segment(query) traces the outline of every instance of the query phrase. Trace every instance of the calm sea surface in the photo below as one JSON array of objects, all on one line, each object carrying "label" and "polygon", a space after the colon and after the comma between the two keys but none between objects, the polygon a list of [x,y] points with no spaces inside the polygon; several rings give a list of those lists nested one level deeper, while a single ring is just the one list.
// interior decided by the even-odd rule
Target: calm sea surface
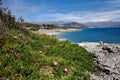
[{"label": "calm sea surface", "polygon": [[70,41],[75,43],[84,42],[97,42],[102,41],[108,43],[120,43],[120,28],[88,28],[90,29],[79,30],[81,31],[70,32],[66,32],[58,35],[56,36],[60,39],[66,39]]}]

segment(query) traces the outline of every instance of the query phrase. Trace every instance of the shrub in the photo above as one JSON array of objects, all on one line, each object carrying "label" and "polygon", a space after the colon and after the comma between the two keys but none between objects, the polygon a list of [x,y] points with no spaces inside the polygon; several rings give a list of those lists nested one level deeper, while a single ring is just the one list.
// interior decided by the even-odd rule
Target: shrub
[{"label": "shrub", "polygon": [[[14,30],[15,29],[12,29],[8,31],[9,35],[1,37],[2,41],[0,41],[0,44],[1,42],[2,46],[0,46],[0,77],[3,78],[16,80],[20,79],[24,80],[28,79],[32,80],[36,79],[47,80],[51,79],[56,80],[89,80],[90,76],[89,76],[88,72],[95,72],[95,66],[93,60],[93,55],[90,53],[89,53],[84,49],[80,47],[76,44],[71,44],[70,42],[66,41],[59,41],[58,39],[45,35],[39,35],[28,32],[29,35],[24,34]],[[30,43],[26,45],[25,41],[27,41]],[[13,36],[16,35],[17,39],[15,38],[14,40]],[[19,36],[20,33],[23,36]],[[22,39],[25,38],[25,40]],[[40,54],[37,53],[39,52]]]}]

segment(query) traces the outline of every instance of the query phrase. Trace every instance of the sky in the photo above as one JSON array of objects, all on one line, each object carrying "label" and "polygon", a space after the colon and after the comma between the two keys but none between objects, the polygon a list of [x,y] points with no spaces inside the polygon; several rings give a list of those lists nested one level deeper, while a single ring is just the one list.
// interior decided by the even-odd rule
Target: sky
[{"label": "sky", "polygon": [[2,0],[3,2],[3,6],[5,7],[9,7],[9,8],[12,12],[12,14],[16,16],[16,18],[20,17],[21,15],[25,20],[27,22],[31,22],[48,21],[65,21],[78,22],[82,23],[89,22],[94,22],[111,21],[120,21],[120,0]]}]

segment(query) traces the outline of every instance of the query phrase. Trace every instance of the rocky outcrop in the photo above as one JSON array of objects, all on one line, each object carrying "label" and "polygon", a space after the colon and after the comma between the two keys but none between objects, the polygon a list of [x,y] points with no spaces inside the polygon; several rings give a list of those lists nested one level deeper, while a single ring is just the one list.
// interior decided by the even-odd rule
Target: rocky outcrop
[{"label": "rocky outcrop", "polygon": [[99,43],[79,43],[79,45],[83,47],[88,51],[95,54],[96,57],[94,58],[97,65],[100,71],[100,74],[96,76],[97,75],[91,74],[90,73],[91,77],[91,80],[120,80],[120,44],[109,44],[101,42]]}]

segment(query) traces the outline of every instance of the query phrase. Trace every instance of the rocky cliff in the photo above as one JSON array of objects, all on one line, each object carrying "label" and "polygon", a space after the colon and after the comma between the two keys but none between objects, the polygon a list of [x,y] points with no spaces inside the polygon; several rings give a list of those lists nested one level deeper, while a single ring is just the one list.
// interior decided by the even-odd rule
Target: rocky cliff
[{"label": "rocky cliff", "polygon": [[101,42],[99,43],[80,43],[79,45],[83,47],[88,51],[95,54],[95,58],[94,59],[98,67],[100,72],[99,73],[98,75],[92,74],[91,75],[91,80],[120,80],[120,44],[109,44]]}]

